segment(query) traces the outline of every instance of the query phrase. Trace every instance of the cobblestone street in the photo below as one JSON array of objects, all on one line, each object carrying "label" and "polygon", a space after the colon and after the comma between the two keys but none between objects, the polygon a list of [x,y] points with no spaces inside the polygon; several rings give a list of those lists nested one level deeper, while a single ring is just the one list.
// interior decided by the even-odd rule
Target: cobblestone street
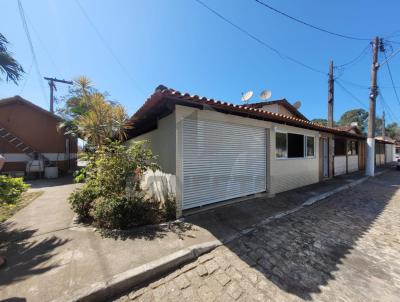
[{"label": "cobblestone street", "polygon": [[184,265],[179,269],[143,287],[134,289],[117,300],[120,301],[274,301],[400,301],[400,172],[391,171],[364,183],[352,189],[333,196],[313,206],[288,216],[257,227],[254,231],[215,250],[200,257],[197,261]]}]

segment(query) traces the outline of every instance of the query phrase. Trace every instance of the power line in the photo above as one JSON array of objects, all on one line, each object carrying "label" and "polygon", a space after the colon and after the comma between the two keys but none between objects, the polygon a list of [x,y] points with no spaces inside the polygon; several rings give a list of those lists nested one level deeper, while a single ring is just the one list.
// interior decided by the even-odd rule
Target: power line
[{"label": "power line", "polygon": [[29,43],[30,50],[35,67],[37,73],[39,84],[41,88],[43,97],[44,97],[44,101],[47,98],[43,84],[42,77],[39,67],[38,63],[34,49],[31,37],[29,31],[24,11],[22,4],[20,0],[18,0],[19,12],[22,21],[23,27]]},{"label": "power line", "polygon": [[385,55],[385,61],[384,61],[379,65],[382,66],[386,64],[388,64],[389,60],[390,60],[399,53],[400,53],[400,49],[397,49],[396,51],[392,53],[389,57],[386,57],[386,52]]},{"label": "power line", "polygon": [[114,60],[115,60],[122,70],[135,85],[138,90],[144,95],[146,95],[145,94],[141,88],[137,83],[137,81],[131,74],[125,66],[119,59],[109,44],[105,39],[94,23],[89,16],[86,11],[80,3],[79,0],[75,0],[81,12],[92,27],[103,44],[103,45],[110,53]]},{"label": "power line", "polygon": [[336,36],[347,39],[363,41],[368,40],[372,40],[369,38],[358,37],[346,35],[334,32],[309,23],[289,15],[288,14],[277,9],[262,1],[258,0],[254,0],[254,1],[263,6],[273,11],[290,19],[294,21],[314,29],[331,35]]},{"label": "power line", "polygon": [[368,108],[362,101],[353,94],[346,88],[343,85],[340,81],[337,80],[335,81],[343,90],[344,91],[356,101],[360,104],[363,106],[361,107]]},{"label": "power line", "polygon": [[346,66],[351,65],[355,63],[360,59],[366,55],[368,48],[369,50],[370,45],[368,42],[368,45],[364,48],[363,49],[360,54],[355,57],[355,58],[351,60],[346,63],[339,65],[335,66],[335,68],[342,68]]},{"label": "power line", "polygon": [[261,45],[274,52],[282,59],[286,59],[290,61],[308,69],[317,73],[327,75],[327,73],[323,71],[317,69],[287,55],[260,39],[245,29],[234,23],[212,8],[200,0],[193,0],[195,1],[204,7],[218,17],[235,28],[255,41]]},{"label": "power line", "polygon": [[396,115],[394,113],[388,104],[385,100],[385,99],[381,91],[380,90],[379,95],[380,99],[383,107],[385,108],[389,115],[393,122],[394,121],[400,121]]},{"label": "power line", "polygon": [[386,51],[384,51],[384,54],[388,71],[391,81],[392,85],[397,101],[399,104],[400,106],[400,101],[395,85],[392,75],[391,69],[389,63],[388,59],[387,58]]},{"label": "power line", "polygon": [[33,58],[30,65],[30,66],[27,73],[25,74],[25,78],[22,86],[21,87],[20,92],[19,90],[19,95],[21,95],[24,90],[30,76],[33,64]]}]

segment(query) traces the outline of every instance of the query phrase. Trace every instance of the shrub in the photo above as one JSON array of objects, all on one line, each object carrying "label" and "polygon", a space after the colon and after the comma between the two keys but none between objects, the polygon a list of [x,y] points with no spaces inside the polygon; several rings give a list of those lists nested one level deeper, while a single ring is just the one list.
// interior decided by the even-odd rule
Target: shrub
[{"label": "shrub", "polygon": [[151,151],[145,148],[145,142],[137,142],[128,147],[118,142],[112,142],[107,145],[100,148],[93,154],[89,158],[87,167],[79,175],[80,179],[85,178],[86,182],[82,188],[72,193],[69,199],[72,209],[78,214],[81,219],[91,219],[95,225],[104,228],[115,228],[124,229],[139,225],[155,223],[170,217],[175,217],[175,202],[173,198],[163,204],[145,196],[140,187],[140,181],[143,172],[150,169],[154,171],[158,167]]},{"label": "shrub", "polygon": [[176,198],[172,195],[170,194],[165,200],[165,201],[162,206],[162,212],[165,220],[169,221],[170,220],[175,220],[176,218]]},{"label": "shrub", "polygon": [[95,187],[87,184],[80,189],[78,189],[71,193],[68,199],[72,209],[78,216],[79,220],[86,220],[91,218],[90,213],[91,208],[92,210],[92,205],[93,201],[97,198],[98,194]]},{"label": "shrub", "polygon": [[122,229],[130,228],[135,226],[156,223],[160,221],[159,208],[159,203],[148,200],[145,200],[142,193],[138,192],[135,196],[125,197],[127,196],[117,196],[117,195],[106,197],[100,197],[95,200],[91,213],[96,225],[103,228]]},{"label": "shrub", "polygon": [[24,183],[23,179],[21,178],[15,178],[3,175],[0,175],[0,203],[12,204],[17,202],[23,192],[27,191],[29,187],[29,185]]}]

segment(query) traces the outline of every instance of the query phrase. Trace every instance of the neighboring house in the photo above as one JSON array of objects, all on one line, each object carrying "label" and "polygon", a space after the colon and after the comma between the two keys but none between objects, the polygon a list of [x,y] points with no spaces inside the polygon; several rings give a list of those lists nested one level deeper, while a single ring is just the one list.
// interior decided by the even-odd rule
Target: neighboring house
[{"label": "neighboring house", "polygon": [[[350,154],[353,155],[360,146],[354,146],[353,141],[365,143],[365,137],[359,134],[310,122],[299,113],[288,109],[288,104],[295,109],[286,100],[259,104],[235,105],[195,95],[184,94],[160,85],[156,91],[132,117],[130,121],[133,127],[128,132],[128,140],[149,140],[149,146],[158,157],[159,164],[164,172],[175,176],[176,183],[177,215],[180,216],[184,210],[231,199],[261,193],[274,194],[315,183],[323,179],[334,175],[334,140],[345,139],[345,157],[348,153],[347,146],[351,146]],[[272,104],[278,106],[275,112],[260,109]],[[355,170],[352,166],[345,171]],[[287,110],[281,115],[282,110]]]},{"label": "neighboring house", "polygon": [[26,171],[26,165],[34,159],[39,159],[43,161],[45,165],[57,166],[61,172],[64,173],[76,167],[77,139],[66,136],[61,132],[57,130],[57,125],[61,120],[59,117],[26,100],[19,96],[12,97],[0,100],[0,153],[5,157],[6,162],[1,172],[7,172],[11,174],[20,174]]},{"label": "neighboring house", "polygon": [[336,134],[334,137],[334,168],[333,168],[335,176],[341,175],[365,169],[366,151],[366,142],[365,137],[362,133],[357,126],[351,126],[335,127],[335,129],[346,132],[353,135],[353,137],[349,137],[348,135],[342,135]]},{"label": "neighboring house", "polygon": [[395,145],[396,141],[387,136],[385,137],[379,136],[374,139],[376,139],[375,152],[376,153],[375,162],[376,166],[379,166],[390,163],[394,161],[396,149]]}]

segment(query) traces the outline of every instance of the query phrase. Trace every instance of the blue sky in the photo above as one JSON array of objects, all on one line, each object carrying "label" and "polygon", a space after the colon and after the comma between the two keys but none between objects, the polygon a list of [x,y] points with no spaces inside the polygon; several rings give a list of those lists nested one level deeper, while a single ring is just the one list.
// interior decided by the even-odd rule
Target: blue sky
[{"label": "blue sky", "polygon": [[[22,0],[42,76],[72,79],[80,75],[87,75],[101,91],[107,91],[112,99],[121,102],[132,115],[159,83],[183,91],[240,104],[240,93],[251,89],[256,93],[252,101],[257,101],[258,93],[264,89],[272,90],[272,99],[285,98],[292,102],[302,100],[301,111],[309,118],[326,117],[327,81],[326,75],[313,72],[276,55],[220,19],[193,0],[100,1],[78,0],[104,39],[108,46],[101,40],[78,6],[77,1]],[[265,9],[252,0],[202,0],[212,8],[283,53],[322,71],[327,71],[329,60],[333,59],[336,65],[344,64],[358,56],[367,45],[369,41],[348,40],[318,32]],[[349,35],[371,38],[378,34],[400,42],[400,26],[398,18],[400,3],[394,0],[377,2],[368,0],[336,1],[290,0],[264,0],[269,4],[292,15],[330,30]],[[27,39],[23,29],[16,0],[0,0],[2,15],[0,30],[11,42],[10,49],[27,73],[18,86],[12,83],[0,82],[0,98],[19,94],[44,108],[48,108],[48,87],[46,81],[40,79],[34,67]],[[372,52],[368,50],[355,64],[350,65],[340,75],[339,81],[367,107]],[[395,98],[385,65],[378,76],[386,102],[391,109],[393,118],[400,118],[400,105]],[[336,84],[335,91],[335,118],[338,119],[343,111],[362,106]],[[389,62],[396,85],[400,86],[400,54]],[[66,93],[66,87],[59,84],[58,97]],[[382,104],[378,101],[376,114],[382,114]],[[394,50],[400,48],[400,43],[392,44]]]}]

